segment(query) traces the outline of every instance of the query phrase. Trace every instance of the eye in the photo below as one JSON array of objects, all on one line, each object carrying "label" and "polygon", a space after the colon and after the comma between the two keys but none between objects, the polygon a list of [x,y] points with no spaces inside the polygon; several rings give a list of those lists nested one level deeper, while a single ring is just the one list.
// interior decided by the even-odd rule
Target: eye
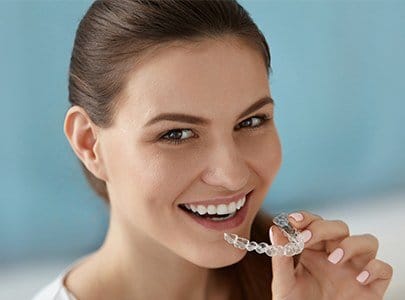
[{"label": "eye", "polygon": [[[191,129],[177,128],[179,129],[173,129],[167,132],[162,136],[158,139],[165,143],[174,144],[181,144],[191,139],[192,136],[197,136],[193,134]],[[267,114],[263,114],[261,115],[257,115],[244,120],[238,124],[235,128],[237,130],[243,129],[252,130],[256,130],[263,126],[267,122],[272,118]]]},{"label": "eye", "polygon": [[[173,129],[169,131],[159,139],[163,140],[167,140],[163,142],[165,142],[173,144],[180,144],[184,142],[186,140],[190,139],[190,132],[192,132],[191,129]],[[188,134],[185,134],[186,138],[182,139],[180,138],[182,137],[184,132],[188,132]]]},{"label": "eye", "polygon": [[240,130],[240,128],[245,128],[249,130],[255,130],[262,126],[268,121],[272,118],[267,114],[263,114],[261,115],[257,115],[249,118],[239,123],[235,128],[235,129]]}]

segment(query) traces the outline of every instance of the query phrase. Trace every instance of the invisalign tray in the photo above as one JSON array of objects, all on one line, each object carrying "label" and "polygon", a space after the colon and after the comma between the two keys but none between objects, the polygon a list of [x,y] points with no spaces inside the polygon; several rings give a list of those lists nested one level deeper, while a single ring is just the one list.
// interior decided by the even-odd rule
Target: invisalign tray
[{"label": "invisalign tray", "polygon": [[283,234],[288,238],[289,242],[285,246],[279,245],[268,245],[267,243],[263,242],[258,243],[254,241],[250,241],[235,234],[231,233],[224,233],[224,239],[230,244],[237,248],[245,250],[251,251],[255,250],[258,254],[266,253],[269,257],[278,255],[285,256],[291,256],[296,255],[302,252],[304,248],[304,243],[301,235],[299,231],[294,228],[288,220],[288,215],[285,213],[281,213],[275,217],[274,216],[273,223],[275,224],[280,228]]}]

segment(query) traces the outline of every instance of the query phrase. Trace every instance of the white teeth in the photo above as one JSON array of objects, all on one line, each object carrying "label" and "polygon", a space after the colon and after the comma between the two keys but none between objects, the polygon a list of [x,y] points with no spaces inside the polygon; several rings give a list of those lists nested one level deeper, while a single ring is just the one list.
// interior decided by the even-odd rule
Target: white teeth
[{"label": "white teeth", "polygon": [[207,206],[199,204],[200,205],[186,204],[184,205],[186,208],[201,215],[207,214],[212,215],[218,214],[219,215],[231,214],[243,207],[246,201],[246,196],[245,196],[241,199],[240,199],[236,202],[232,202],[227,205],[225,204],[220,204],[216,206],[214,205],[209,205]]},{"label": "white teeth", "polygon": [[213,205],[209,205],[207,209],[208,214],[211,215],[216,214],[216,207]]},{"label": "white teeth", "polygon": [[195,205],[190,204],[190,207],[193,212],[196,212],[197,210],[197,209]]},{"label": "white teeth", "polygon": [[202,205],[199,205],[197,206],[198,212],[201,216],[202,215],[206,214],[207,210],[207,209],[206,207]]},{"label": "white teeth", "polygon": [[227,205],[223,204],[221,204],[217,206],[216,211],[217,209],[217,214],[219,215],[223,215],[228,214],[228,210]]},{"label": "white teeth", "polygon": [[235,202],[231,202],[228,206],[228,211],[232,212],[236,211],[236,206]]},{"label": "white teeth", "polygon": [[236,208],[239,209],[245,204],[246,198],[245,196],[244,198],[243,198],[239,200],[238,201],[236,204]]}]

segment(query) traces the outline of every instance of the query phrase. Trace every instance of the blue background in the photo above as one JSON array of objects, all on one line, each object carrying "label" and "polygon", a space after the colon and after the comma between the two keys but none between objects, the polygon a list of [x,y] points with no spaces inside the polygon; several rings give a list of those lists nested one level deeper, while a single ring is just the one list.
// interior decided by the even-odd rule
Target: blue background
[{"label": "blue background", "polygon": [[[405,116],[404,78],[405,62],[405,3],[398,1],[239,1],[249,12],[267,38],[271,50],[273,73],[269,82],[276,102],[276,121],[283,147],[283,165],[266,198],[265,207],[270,211],[304,209],[308,205],[338,205],[350,200],[405,189],[405,137],[403,121]],[[76,27],[92,1],[2,1],[0,12],[0,132],[1,136],[0,201],[0,266],[18,261],[67,256],[75,257],[95,249],[101,242],[107,229],[108,213],[103,204],[88,187],[77,160],[63,132],[63,120],[68,107],[67,80],[68,66]]]}]

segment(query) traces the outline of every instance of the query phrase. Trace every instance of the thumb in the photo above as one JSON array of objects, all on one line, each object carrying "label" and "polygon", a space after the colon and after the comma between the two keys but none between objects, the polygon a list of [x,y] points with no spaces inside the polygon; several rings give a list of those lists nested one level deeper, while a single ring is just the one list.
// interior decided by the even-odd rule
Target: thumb
[{"label": "thumb", "polygon": [[[273,294],[281,296],[286,295],[291,291],[295,284],[294,261],[293,256],[281,256],[277,255],[272,257],[272,270],[273,274],[272,285],[272,290]],[[270,240],[273,245],[284,245],[288,243],[288,239],[284,236],[281,230],[277,226],[273,225],[269,229]]]}]

